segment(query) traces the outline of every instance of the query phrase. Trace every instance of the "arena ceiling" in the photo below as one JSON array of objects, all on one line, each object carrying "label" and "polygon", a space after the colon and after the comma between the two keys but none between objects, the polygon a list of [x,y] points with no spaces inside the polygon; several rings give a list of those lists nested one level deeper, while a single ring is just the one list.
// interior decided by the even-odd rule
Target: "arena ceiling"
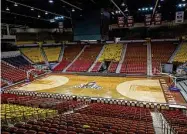
[{"label": "arena ceiling", "polygon": [[[186,11],[186,6],[187,8],[186,2],[187,0],[2,0],[1,3],[2,4],[1,9],[1,22],[4,23],[12,24],[25,25],[31,27],[58,27],[57,23],[51,23],[50,20],[52,20],[56,17],[63,16],[64,27],[71,27],[71,18],[77,17],[81,17],[84,12],[88,12],[94,9],[100,10],[102,8],[110,12],[111,14],[111,23],[117,23],[117,17],[125,15],[125,16],[132,15],[134,18],[135,22],[144,22],[144,14],[148,13],[152,14],[155,7],[155,11],[162,13],[162,20],[174,20],[175,16],[175,12],[178,10],[182,10]],[[114,5],[116,4],[124,14],[117,12],[120,10]],[[181,5],[178,4],[183,4]]]}]

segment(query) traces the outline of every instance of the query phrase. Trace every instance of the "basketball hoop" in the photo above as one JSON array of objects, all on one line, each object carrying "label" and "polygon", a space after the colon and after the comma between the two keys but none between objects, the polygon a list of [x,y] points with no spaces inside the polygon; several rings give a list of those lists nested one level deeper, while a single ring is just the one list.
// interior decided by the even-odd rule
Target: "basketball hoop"
[{"label": "basketball hoop", "polygon": [[32,70],[28,70],[27,73],[27,79],[31,81],[35,80],[34,79],[34,77],[37,77],[37,74],[33,71],[36,71],[36,69],[30,69]]}]

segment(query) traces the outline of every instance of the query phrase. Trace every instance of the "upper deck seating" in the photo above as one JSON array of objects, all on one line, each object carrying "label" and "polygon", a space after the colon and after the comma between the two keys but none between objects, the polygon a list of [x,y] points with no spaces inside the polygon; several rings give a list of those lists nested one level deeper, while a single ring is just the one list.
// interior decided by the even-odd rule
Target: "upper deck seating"
[{"label": "upper deck seating", "polygon": [[180,111],[173,111],[169,110],[171,111],[164,110],[166,111],[162,111],[162,113],[165,118],[175,132],[175,133],[180,134],[186,134],[187,132],[187,115],[186,117],[185,113],[183,113]]},{"label": "upper deck seating", "polygon": [[22,70],[9,65],[3,62],[1,62],[1,77],[4,79],[14,83],[15,82],[21,81],[25,79],[26,79],[27,75],[26,77],[26,72]]},{"label": "upper deck seating", "polygon": [[160,67],[162,63],[167,63],[172,54],[175,50],[176,48],[176,44],[173,44],[173,42],[152,42],[151,44],[152,60],[152,68],[153,74],[156,74],[160,72],[160,70],[161,72]]},{"label": "upper deck seating", "polygon": [[93,45],[89,45],[91,46],[86,47],[84,51],[74,63],[69,67],[67,71],[76,72],[86,72],[94,62],[97,56],[101,50],[102,46],[103,45],[99,45],[95,44]]},{"label": "upper deck seating", "polygon": [[43,47],[45,53],[49,62],[57,62],[58,60],[61,49],[61,47]]},{"label": "upper deck seating", "polygon": [[65,47],[65,49],[62,61],[59,63],[59,65],[54,68],[54,71],[61,71],[65,68],[72,62],[82,49],[84,47],[81,45],[76,45],[78,46],[73,45],[69,45]]},{"label": "upper deck seating", "polygon": [[176,54],[174,58],[174,62],[183,62],[181,63],[187,62],[187,43],[186,42],[181,44],[181,48],[179,50]]},{"label": "upper deck seating", "polygon": [[130,74],[135,73],[139,73],[146,74],[147,70],[147,46],[142,43],[131,43],[133,44],[128,44],[127,47],[125,58],[121,68],[121,73],[128,73]]},{"label": "upper deck seating", "polygon": [[[23,56],[19,55],[14,57],[3,58],[2,60],[5,61],[10,64],[23,70],[27,71],[31,69],[36,69],[31,65],[31,63],[26,60]],[[43,73],[45,73],[41,70],[37,70],[37,68],[34,72],[38,74],[39,75]]]},{"label": "upper deck seating", "polygon": [[103,52],[99,59],[100,62],[107,60],[110,61],[120,61],[122,51],[123,47],[123,45],[121,44],[110,44],[103,46],[105,47]]},{"label": "upper deck seating", "polygon": [[34,47],[30,48],[22,48],[20,49],[23,54],[29,58],[32,62],[37,63],[44,63],[44,60],[40,51],[40,48],[38,47]]}]

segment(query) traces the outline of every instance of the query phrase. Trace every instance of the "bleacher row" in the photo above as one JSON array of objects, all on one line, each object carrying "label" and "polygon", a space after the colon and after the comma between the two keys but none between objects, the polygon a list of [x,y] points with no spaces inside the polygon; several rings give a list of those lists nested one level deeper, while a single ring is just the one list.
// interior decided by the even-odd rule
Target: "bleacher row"
[{"label": "bleacher row", "polygon": [[34,73],[38,75],[40,75],[44,73],[44,71],[33,68],[35,67],[31,65],[31,63],[26,60],[23,56],[19,55],[18,56],[5,58],[2,58],[1,67],[1,77],[4,81],[1,80],[1,87],[2,87],[8,84],[7,82],[4,82],[7,81],[11,83],[14,83],[25,80],[27,77],[27,73],[25,72],[32,69],[36,69],[32,71],[34,72]]},{"label": "bleacher row", "polygon": [[[128,43],[126,53],[119,73],[136,74],[147,74],[147,45],[143,43]],[[160,71],[160,67],[161,63],[167,63],[173,53],[177,47],[176,43],[170,42],[151,42],[152,64],[152,68],[153,74],[158,74]],[[110,66],[109,64],[108,72],[115,73],[118,65],[121,59],[123,51],[123,44],[109,44],[104,46],[104,50],[101,55],[98,59],[96,64],[90,72],[98,72],[100,69],[103,61],[111,61]],[[102,49],[103,45],[99,44],[91,45],[84,50],[77,59],[66,71],[69,72],[87,72],[94,62]],[[65,48],[64,53],[62,53],[62,61],[52,70],[57,71],[63,71],[75,58],[79,54],[83,48],[83,45],[70,45],[66,45]],[[42,47],[49,62],[57,62],[61,51],[61,47]],[[43,62],[42,57],[39,53],[39,47],[36,51],[34,48],[29,48],[27,51],[27,48],[22,48],[21,51],[30,59],[35,63],[39,62]],[[184,62],[187,61],[186,52],[186,48],[187,44],[183,42],[181,46],[174,59],[174,61]]]},{"label": "bleacher row", "polygon": [[151,43],[152,59],[152,68],[153,74],[155,74],[160,73],[160,69],[161,63],[167,63],[172,54],[175,50],[176,48],[176,44],[174,44],[171,42],[153,42],[155,43]]},{"label": "bleacher row", "polygon": [[121,73],[139,73],[146,74],[147,70],[147,46],[142,44],[143,43],[135,43],[127,45],[127,49],[125,59],[123,63],[122,64]]},{"label": "bleacher row", "polygon": [[[2,134],[16,133],[17,134],[35,134],[39,133],[44,134],[77,134],[81,133],[88,134],[122,134],[133,134],[137,133],[142,134],[155,134],[153,127],[152,121],[149,109],[122,106],[114,105],[101,104],[97,103],[93,104],[81,109],[75,109],[73,108],[79,107],[84,104],[82,102],[62,100],[51,98],[36,98],[29,96],[20,96],[12,94],[2,94],[2,103],[6,103],[1,105],[1,112],[3,123],[1,128]],[[73,109],[77,113],[67,114],[63,114],[63,112],[67,111]],[[56,107],[45,105],[44,102],[50,104],[52,101]],[[33,100],[37,100],[40,105],[33,105]],[[13,127],[9,127],[5,125],[7,122],[13,124]],[[13,111],[17,111],[13,114],[9,114],[13,112]],[[20,120],[23,123],[19,123]],[[101,111],[101,107],[103,108]]]},{"label": "bleacher row", "polygon": [[87,72],[88,70],[95,60],[100,51],[102,47],[101,45],[92,45],[87,47],[86,47],[84,51],[73,64],[69,67],[67,71],[74,72]]},{"label": "bleacher row", "polygon": [[179,88],[181,93],[186,101],[187,101],[187,80],[183,80],[185,81],[181,81],[177,83],[177,87]]},{"label": "bleacher row", "polygon": [[185,115],[186,114],[180,111],[163,111],[162,113],[165,118],[170,125],[172,129],[173,129],[176,134],[186,134],[187,132],[187,116]]},{"label": "bleacher row", "polygon": [[[26,75],[25,71],[35,68],[31,64],[25,57],[26,57],[35,63],[43,63],[44,61],[41,52],[40,48],[22,48],[20,49],[24,56],[19,55],[14,57],[3,58],[3,64],[1,61],[2,67],[2,78],[9,81],[13,83],[26,79]],[[83,45],[70,45],[65,47],[65,50],[62,56],[62,60],[52,71],[63,71],[66,67],[68,72],[87,72],[92,65],[95,61],[101,50],[104,45],[98,44],[94,44],[96,45],[91,45],[85,48],[85,49],[70,67],[68,69],[67,67],[83,49]],[[122,66],[119,73],[132,74],[146,74],[147,70],[147,46],[142,43],[128,43],[125,57],[123,61]],[[154,42],[151,44],[152,60],[152,68],[153,74],[157,74],[160,70],[160,63],[166,63],[169,59],[173,52],[175,51],[176,45],[171,42]],[[123,46],[122,44],[110,44],[105,46],[103,52],[96,63],[91,72],[97,72],[100,70],[101,66],[105,60],[109,60],[111,62],[108,68],[108,72],[115,73],[119,63],[121,59]],[[49,62],[57,62],[61,51],[61,47],[42,47],[45,53]],[[176,57],[174,57],[174,61],[182,62],[187,61],[187,57],[185,57],[187,49],[185,49],[187,45],[186,43],[182,43],[181,47],[176,54]],[[45,72],[42,71],[34,71],[39,75]],[[4,82],[2,82],[4,87]]]},{"label": "bleacher row", "polygon": [[45,98],[34,96],[22,96],[14,94],[9,94],[5,93],[1,95],[1,97],[2,103],[15,104],[17,104],[25,106],[37,107],[44,108],[48,108],[58,110],[59,113],[64,112],[70,109],[74,109],[75,107],[79,107],[83,105],[83,103],[75,101],[73,101],[73,98],[69,100],[58,99],[52,98]]},{"label": "bleacher row", "polygon": [[[141,107],[125,106],[114,104],[91,103],[86,105],[82,102],[78,102],[74,100],[69,100],[50,98],[45,98],[29,96],[21,96],[13,94],[7,94],[2,94],[1,115],[2,124],[1,129],[1,134],[13,134],[11,133],[20,134],[156,134],[155,130],[153,126],[153,122],[151,114],[151,109]],[[171,127],[174,132],[178,134],[186,134],[187,130],[187,116],[180,111],[176,110],[162,110],[162,114]],[[72,110],[75,112],[63,113]],[[9,125],[8,127],[7,122]]]}]

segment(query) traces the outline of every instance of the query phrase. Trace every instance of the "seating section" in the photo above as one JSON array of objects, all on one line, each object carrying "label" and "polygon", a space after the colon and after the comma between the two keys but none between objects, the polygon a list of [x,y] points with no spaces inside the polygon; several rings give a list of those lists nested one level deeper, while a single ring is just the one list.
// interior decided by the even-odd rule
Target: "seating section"
[{"label": "seating section", "polygon": [[[10,64],[23,70],[27,71],[31,69],[35,69],[31,64],[31,63],[26,60],[23,56],[19,55],[18,56],[6,58],[1,59],[4,61],[5,61]],[[39,75],[45,73],[41,70],[37,70],[37,68],[34,72],[38,74]]]},{"label": "seating section", "polygon": [[147,46],[142,43],[132,43],[127,45],[127,49],[124,61],[122,64],[122,66],[120,72],[123,73],[132,74],[137,73],[146,74],[147,72]]},{"label": "seating section", "polygon": [[97,56],[101,50],[102,46],[103,45],[99,45],[95,44],[93,45],[89,45],[91,46],[86,47],[84,51],[79,57],[67,70],[67,71],[74,72],[87,72],[88,70],[94,62]]},{"label": "seating section", "polygon": [[[19,102],[19,100],[24,102],[29,99],[33,97],[31,96],[19,96],[15,94],[12,94],[4,93],[2,94],[1,95],[1,102],[2,104],[7,103],[17,104]],[[17,100],[17,103],[16,102]]]},{"label": "seating section", "polygon": [[111,62],[108,69],[109,72],[114,73],[116,71],[117,67],[118,64],[121,58],[122,51],[123,49],[123,45],[121,44],[109,44],[104,46],[104,50],[102,54],[99,58],[96,64],[92,70],[90,71],[93,72],[98,72],[100,69],[103,61],[111,61]]},{"label": "seating section", "polygon": [[0,86],[1,88],[6,86],[9,85],[5,82],[1,80]]},{"label": "seating section", "polygon": [[6,62],[7,62],[12,65],[18,67],[22,68],[20,67],[25,66],[31,65],[30,64],[25,58],[20,55],[17,55],[19,56],[5,58],[1,59],[4,60]]},{"label": "seating section", "polygon": [[65,49],[62,61],[58,64],[60,65],[57,65],[54,69],[54,71],[62,71],[64,69],[72,62],[82,49],[84,47],[81,45],[76,45],[78,46],[72,45],[68,45],[70,46],[66,46]]},{"label": "seating section", "polygon": [[177,53],[174,58],[174,62],[183,62],[181,63],[187,62],[187,43],[186,42],[182,44],[181,47]]},{"label": "seating section", "polygon": [[34,107],[47,108],[58,110],[59,113],[65,112],[72,109],[79,107],[80,107],[85,104],[84,103],[71,100],[64,100],[52,98],[43,98],[39,97],[25,96],[20,96],[13,94],[9,94],[5,93],[1,95],[2,103],[14,104],[18,104],[21,105]]},{"label": "seating section", "polygon": [[58,60],[61,49],[61,47],[43,47],[43,49],[46,55],[49,62],[57,62]]},{"label": "seating section", "polygon": [[168,111],[164,110],[166,111],[162,111],[162,113],[165,118],[175,132],[175,133],[180,134],[186,134],[187,132],[187,115],[186,117],[185,113],[183,113],[180,111]]},{"label": "seating section", "polygon": [[78,110],[77,112],[83,114],[88,114],[100,116],[109,117],[117,118],[132,119],[144,121],[152,121],[152,117],[151,116],[150,111],[149,109],[133,107],[124,106],[116,105],[105,104],[95,103],[96,104],[91,104],[90,106],[83,109]]},{"label": "seating section", "polygon": [[17,134],[17,133],[21,131],[21,132],[28,133],[32,131],[35,134],[38,132],[38,134],[67,134],[80,134],[78,133],[85,134],[136,134],[134,133],[143,134],[155,134],[152,123],[140,121],[131,120],[127,120],[115,118],[97,116],[93,115],[77,114],[65,114],[67,115],[62,115],[52,118],[45,119],[41,119],[36,121],[29,121],[25,124],[16,124],[15,127],[3,128],[4,131],[9,132],[13,132]]},{"label": "seating section", "polygon": [[119,62],[111,62],[109,67],[108,70],[110,73],[115,73],[116,69],[117,69],[118,65]]},{"label": "seating section", "polygon": [[120,61],[122,51],[123,47],[123,45],[121,44],[111,44],[103,46],[105,47],[103,52],[98,61],[101,62],[106,61],[104,60],[113,61]]},{"label": "seating section", "polygon": [[160,68],[161,63],[167,63],[172,54],[175,50],[176,48],[176,44],[173,44],[173,42],[153,42],[151,43],[152,61],[152,68],[153,74],[157,74],[161,71]]},{"label": "seating section", "polygon": [[[137,134],[155,134],[154,128],[153,127],[152,118],[150,117],[150,113],[149,109],[141,108],[130,107],[114,105],[100,104],[92,104],[92,105],[77,111],[77,113],[65,114],[59,115],[55,117],[51,118],[32,120],[27,121],[25,124],[18,123],[13,126],[15,127],[2,127],[2,131],[7,132],[17,133],[21,131],[21,132],[28,133],[32,131],[32,133],[37,134],[35,133],[42,134],[47,134],[51,133],[56,134]],[[103,112],[106,110],[108,112]],[[93,112],[89,111],[93,110]]]},{"label": "seating section", "polygon": [[39,47],[34,47],[30,48],[20,48],[21,52],[33,62],[36,63],[44,63],[44,60],[41,54],[40,49]]},{"label": "seating section", "polygon": [[27,78],[26,72],[18,68],[16,68],[7,64],[3,62],[1,62],[1,77],[4,79],[14,83],[17,82],[24,80]]},{"label": "seating section", "polygon": [[24,106],[8,104],[1,104],[1,121],[5,123],[12,123],[16,120],[17,121],[21,121],[28,120],[34,117],[37,119],[38,118],[42,117],[46,118],[48,115],[48,117],[52,116],[56,116],[57,115],[57,111],[55,110],[43,109],[39,108],[35,108]]},{"label": "seating section", "polygon": [[102,62],[97,62],[91,71],[92,72],[99,72],[100,69],[102,65]]},{"label": "seating section", "polygon": [[180,92],[186,101],[187,103],[187,80],[183,80],[185,81],[181,81],[177,83],[177,86],[180,90]]}]

